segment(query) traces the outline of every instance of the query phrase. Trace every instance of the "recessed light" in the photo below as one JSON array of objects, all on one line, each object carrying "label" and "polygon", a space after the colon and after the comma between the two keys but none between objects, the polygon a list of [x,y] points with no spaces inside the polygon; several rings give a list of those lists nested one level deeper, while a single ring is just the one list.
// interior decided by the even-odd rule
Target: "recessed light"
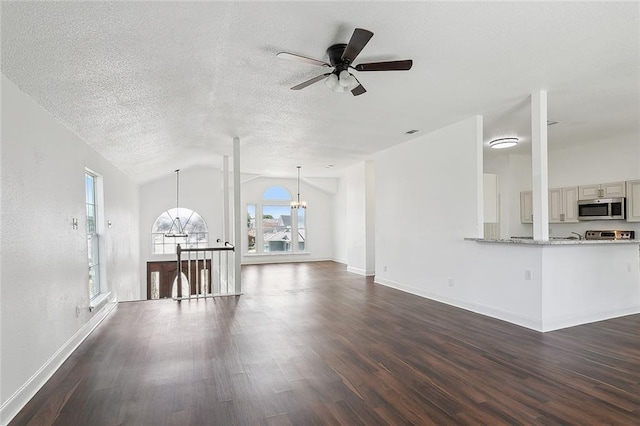
[{"label": "recessed light", "polygon": [[498,149],[508,148],[517,145],[518,141],[519,141],[518,138],[512,137],[506,137],[508,138],[503,138],[495,139],[489,142],[489,145],[491,148]]},{"label": "recessed light", "polygon": [[410,130],[405,133],[407,134],[413,134],[418,132],[420,130],[412,129],[414,130]]},{"label": "recessed light", "polygon": [[330,169],[334,167],[334,165],[332,164],[330,164],[325,167],[328,169]]}]

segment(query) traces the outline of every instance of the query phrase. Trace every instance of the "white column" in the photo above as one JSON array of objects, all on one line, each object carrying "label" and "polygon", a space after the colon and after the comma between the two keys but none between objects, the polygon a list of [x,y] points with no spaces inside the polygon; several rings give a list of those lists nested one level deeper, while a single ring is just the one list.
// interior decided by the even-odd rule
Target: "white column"
[{"label": "white column", "polygon": [[229,160],[228,156],[224,156],[223,159],[223,238],[223,243],[230,240],[231,233],[230,222],[230,208],[229,165]]},{"label": "white column", "polygon": [[484,162],[483,151],[484,117],[479,115],[475,117],[476,119],[476,139],[475,143],[476,165],[476,197],[477,219],[476,230],[478,238],[484,238],[484,188]]},{"label": "white column", "polygon": [[534,240],[549,240],[548,204],[548,163],[547,140],[547,91],[538,91],[531,94],[532,147],[532,179],[533,201],[533,236]]},{"label": "white column", "polygon": [[236,136],[233,140],[233,167],[234,209],[234,239],[235,253],[234,257],[235,263],[234,275],[235,283],[235,294],[241,294],[241,269],[242,247],[242,219],[241,198],[240,175],[240,139]]},{"label": "white column", "polygon": [[366,238],[365,245],[365,273],[367,276],[371,276],[375,275],[375,172],[374,163],[371,161],[365,161],[365,204],[364,208],[365,214],[365,234]]}]

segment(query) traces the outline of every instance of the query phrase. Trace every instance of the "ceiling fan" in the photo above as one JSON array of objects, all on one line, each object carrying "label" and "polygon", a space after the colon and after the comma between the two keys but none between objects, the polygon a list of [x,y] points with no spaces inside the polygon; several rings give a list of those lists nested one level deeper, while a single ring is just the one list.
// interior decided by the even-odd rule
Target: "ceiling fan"
[{"label": "ceiling fan", "polygon": [[348,44],[341,43],[330,46],[327,50],[330,64],[324,61],[286,52],[280,52],[275,56],[282,58],[324,67],[334,68],[331,72],[325,73],[292,87],[291,90],[299,90],[304,88],[324,79],[327,86],[334,91],[341,92],[348,90],[355,96],[363,94],[366,90],[350,70],[363,71],[388,71],[409,70],[412,66],[412,60],[403,60],[363,63],[355,65],[353,63],[359,54],[373,36],[373,32],[360,28],[356,28]]}]

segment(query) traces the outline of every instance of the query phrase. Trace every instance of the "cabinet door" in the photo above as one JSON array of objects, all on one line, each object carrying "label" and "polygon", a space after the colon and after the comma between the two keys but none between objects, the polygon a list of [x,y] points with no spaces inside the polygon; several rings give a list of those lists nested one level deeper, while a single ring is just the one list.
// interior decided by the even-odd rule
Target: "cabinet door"
[{"label": "cabinet door", "polygon": [[564,223],[578,223],[578,211],[577,207],[578,195],[578,187],[566,187],[562,189],[562,201],[563,199],[561,221]]},{"label": "cabinet door", "polygon": [[600,193],[601,185],[596,183],[595,185],[591,185],[579,186],[579,199],[582,200],[594,199],[600,197]]},{"label": "cabinet door", "polygon": [[563,207],[562,196],[562,189],[559,188],[555,189],[549,189],[549,215],[548,219],[549,223],[558,223],[562,222],[563,216],[562,205]]},{"label": "cabinet door", "polygon": [[520,193],[520,203],[521,223],[533,223],[533,216],[532,195],[532,191],[524,191]]},{"label": "cabinet door", "polygon": [[611,183],[601,184],[601,193],[604,198],[621,197],[625,197],[625,182],[615,182]]},{"label": "cabinet door", "polygon": [[626,189],[627,199],[626,198],[627,206],[627,211],[626,220],[629,222],[640,222],[640,180],[634,180],[626,183],[627,187]]}]

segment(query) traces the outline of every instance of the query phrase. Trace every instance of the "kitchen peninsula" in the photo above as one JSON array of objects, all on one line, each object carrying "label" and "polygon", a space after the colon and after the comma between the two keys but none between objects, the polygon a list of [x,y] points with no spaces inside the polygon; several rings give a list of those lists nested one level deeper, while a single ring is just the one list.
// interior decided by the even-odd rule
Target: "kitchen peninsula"
[{"label": "kitchen peninsula", "polygon": [[495,297],[486,303],[495,307],[493,316],[539,331],[548,331],[627,315],[640,313],[640,240],[584,240],[564,238],[541,241],[527,238],[497,239],[465,238],[478,243],[475,253],[482,272],[486,279],[482,281],[491,288],[486,291]]}]

